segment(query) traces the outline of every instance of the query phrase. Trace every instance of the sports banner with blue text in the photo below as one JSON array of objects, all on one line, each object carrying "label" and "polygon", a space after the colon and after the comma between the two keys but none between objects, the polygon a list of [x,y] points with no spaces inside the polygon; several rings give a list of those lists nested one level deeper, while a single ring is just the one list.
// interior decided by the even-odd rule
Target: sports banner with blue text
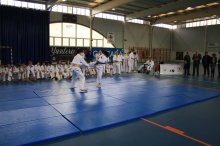
[{"label": "sports banner with blue text", "polygon": [[110,54],[109,59],[112,63],[113,61],[113,57],[116,51],[118,51],[118,54],[121,55],[122,53],[122,49],[110,48],[92,48],[93,56],[95,58],[97,52],[102,49],[108,51]]}]

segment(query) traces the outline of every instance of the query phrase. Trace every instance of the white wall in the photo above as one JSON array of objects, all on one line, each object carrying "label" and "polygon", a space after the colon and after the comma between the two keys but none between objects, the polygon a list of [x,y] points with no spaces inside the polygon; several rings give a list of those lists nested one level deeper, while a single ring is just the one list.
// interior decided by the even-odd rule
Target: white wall
[{"label": "white wall", "polygon": [[[209,54],[216,53],[218,58],[219,56],[220,48],[207,48],[205,43],[220,43],[220,25],[216,25],[214,26],[210,26],[204,27],[182,28],[174,30],[171,30],[163,28],[154,27],[153,30],[152,48],[161,48],[172,49],[171,56],[171,61],[175,61],[176,52],[185,52],[189,51],[192,56],[195,50],[199,50],[199,52],[203,55],[205,50],[209,52]],[[97,31],[106,37],[108,32],[115,32],[115,41],[113,45],[117,48],[124,48],[126,52],[131,47],[144,47],[149,48],[150,26],[145,24],[146,25],[130,23],[128,21],[124,26],[124,22],[120,21],[104,19],[100,18],[93,18],[93,29]],[[84,25],[89,27],[89,23],[90,21],[88,16],[83,16],[77,15],[77,23]],[[51,22],[62,21],[62,13],[51,12],[50,18]],[[171,44],[171,36],[172,38],[172,47]]]}]

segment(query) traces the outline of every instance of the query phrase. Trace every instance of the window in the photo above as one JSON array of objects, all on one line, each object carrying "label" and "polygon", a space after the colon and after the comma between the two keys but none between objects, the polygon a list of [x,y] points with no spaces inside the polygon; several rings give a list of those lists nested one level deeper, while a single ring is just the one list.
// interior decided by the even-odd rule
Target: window
[{"label": "window", "polygon": [[54,45],[57,46],[62,46],[61,38],[55,38],[55,42]]},{"label": "window", "polygon": [[[89,47],[90,45],[90,30],[89,28],[82,25],[70,23],[51,23],[50,26],[50,46],[66,46]],[[92,30],[92,36],[93,40],[92,43],[92,47],[99,47],[114,48],[114,46],[110,43],[107,42],[107,39],[100,34],[94,30]]]},{"label": "window", "polygon": [[67,13],[73,14],[72,13],[72,7],[68,7]]},{"label": "window", "polygon": [[54,46],[53,42],[54,44],[54,42],[52,37],[50,37],[50,46]]},{"label": "window", "polygon": [[63,6],[63,13],[67,13],[67,6]]},{"label": "window", "polygon": [[77,39],[77,46],[81,47],[82,45],[83,47],[83,39]]},{"label": "window", "polygon": [[69,39],[67,38],[63,38],[63,46],[69,46]]}]

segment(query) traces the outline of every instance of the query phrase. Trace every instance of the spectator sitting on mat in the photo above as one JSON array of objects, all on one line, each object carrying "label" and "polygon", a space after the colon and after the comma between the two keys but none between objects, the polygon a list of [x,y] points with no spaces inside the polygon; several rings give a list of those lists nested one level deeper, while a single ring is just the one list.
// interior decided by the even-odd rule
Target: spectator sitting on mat
[{"label": "spectator sitting on mat", "polygon": [[140,73],[142,69],[146,68],[146,70],[145,70],[148,75],[152,69],[154,65],[154,62],[150,56],[149,55],[147,62],[142,65],[138,68],[138,73]]}]

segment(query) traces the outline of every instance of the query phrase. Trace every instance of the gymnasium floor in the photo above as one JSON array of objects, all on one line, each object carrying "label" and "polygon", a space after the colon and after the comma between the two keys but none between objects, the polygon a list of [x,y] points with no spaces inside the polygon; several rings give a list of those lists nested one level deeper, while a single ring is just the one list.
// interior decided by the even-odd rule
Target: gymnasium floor
[{"label": "gymnasium floor", "polygon": [[216,78],[213,79],[205,77],[163,76],[152,76],[144,74],[132,73],[133,74],[117,76],[103,78],[103,85],[100,90],[95,87],[96,78],[90,78],[86,80],[86,85],[89,90],[87,93],[81,93],[71,88],[70,80],[53,81],[49,80],[39,81],[33,81],[33,83],[20,82],[0,83],[0,118],[0,146],[9,145],[55,145],[98,146],[102,145],[127,146],[146,145],[153,146],[162,145],[177,146],[214,145],[220,145],[220,115],[220,79]]}]

